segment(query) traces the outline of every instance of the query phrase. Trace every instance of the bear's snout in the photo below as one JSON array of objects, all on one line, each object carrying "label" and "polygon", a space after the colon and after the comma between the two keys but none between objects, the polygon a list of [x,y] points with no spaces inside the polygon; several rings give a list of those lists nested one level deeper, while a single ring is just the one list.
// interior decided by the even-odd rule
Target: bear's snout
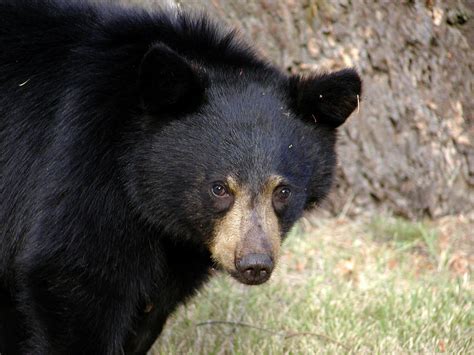
[{"label": "bear's snout", "polygon": [[238,275],[238,279],[242,282],[249,285],[256,285],[261,284],[268,280],[273,270],[274,266],[272,258],[267,254],[256,254],[255,253],[246,255],[239,259],[236,259],[235,265]]},{"label": "bear's snout", "polygon": [[269,279],[278,260],[281,241],[281,233],[278,219],[273,206],[273,195],[275,188],[283,178],[271,175],[263,186],[258,188],[259,194],[252,193],[252,188],[245,185],[240,185],[233,177],[229,177],[227,183],[235,198],[234,202],[230,210],[216,223],[214,235],[210,244],[210,250],[213,260],[231,275],[240,282],[249,285],[257,285],[265,282]]}]

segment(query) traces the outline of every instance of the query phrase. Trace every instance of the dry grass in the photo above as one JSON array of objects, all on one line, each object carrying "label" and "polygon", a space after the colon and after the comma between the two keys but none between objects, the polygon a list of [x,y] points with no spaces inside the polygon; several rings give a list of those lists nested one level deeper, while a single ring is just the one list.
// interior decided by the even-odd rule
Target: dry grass
[{"label": "dry grass", "polygon": [[474,243],[472,232],[474,225],[461,217],[446,218],[437,222],[415,223],[387,217],[379,217],[371,220],[354,222],[344,219],[318,221],[306,218],[294,229],[285,246],[286,251],[275,274],[266,285],[255,287],[242,286],[225,275],[219,275],[189,304],[180,308],[168,323],[162,336],[155,346],[153,354],[238,354],[261,353],[267,354],[360,353],[474,353],[474,323],[472,270]]}]

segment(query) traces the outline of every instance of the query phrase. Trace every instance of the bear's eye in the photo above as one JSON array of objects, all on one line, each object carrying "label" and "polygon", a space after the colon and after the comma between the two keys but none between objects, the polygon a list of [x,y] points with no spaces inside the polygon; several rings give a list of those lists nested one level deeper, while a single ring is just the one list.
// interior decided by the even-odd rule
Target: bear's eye
[{"label": "bear's eye", "polygon": [[229,195],[229,194],[226,187],[221,183],[214,183],[211,188],[212,194],[217,197],[225,197]]},{"label": "bear's eye", "polygon": [[291,195],[291,189],[287,186],[280,186],[275,189],[274,194],[274,206],[277,210],[280,209],[285,206],[285,205],[288,201]]}]

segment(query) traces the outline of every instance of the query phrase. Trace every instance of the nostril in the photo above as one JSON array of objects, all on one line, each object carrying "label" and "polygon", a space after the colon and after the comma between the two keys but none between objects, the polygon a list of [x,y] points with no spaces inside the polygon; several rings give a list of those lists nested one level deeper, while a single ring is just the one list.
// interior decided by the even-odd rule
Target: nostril
[{"label": "nostril", "polygon": [[271,273],[273,269],[273,262],[270,256],[266,254],[248,254],[242,258],[236,263],[236,267],[243,277],[250,281],[256,282],[260,281],[264,281],[268,278]]},{"label": "nostril", "polygon": [[247,278],[250,278],[255,276],[255,270],[251,268],[247,269],[246,269],[244,273]]}]

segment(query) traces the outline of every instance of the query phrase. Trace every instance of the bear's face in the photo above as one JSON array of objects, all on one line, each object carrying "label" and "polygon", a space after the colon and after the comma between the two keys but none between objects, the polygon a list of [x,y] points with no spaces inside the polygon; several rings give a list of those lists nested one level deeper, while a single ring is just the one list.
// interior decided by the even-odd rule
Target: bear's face
[{"label": "bear's face", "polygon": [[[350,70],[307,78],[287,77],[273,68],[243,68],[231,69],[203,68],[192,64],[168,48],[161,46],[150,51],[142,64],[142,95],[146,112],[140,121],[136,131],[142,144],[134,148],[129,169],[128,189],[140,214],[173,238],[184,238],[208,248],[215,263],[245,284],[259,284],[268,280],[280,253],[280,245],[287,232],[305,210],[322,200],[331,186],[336,159],[335,149],[336,129],[355,108],[360,92],[360,80],[355,72]],[[162,52],[172,59],[167,71],[160,69],[157,77],[153,68],[164,68]],[[163,84],[172,88],[164,91]]]}]

